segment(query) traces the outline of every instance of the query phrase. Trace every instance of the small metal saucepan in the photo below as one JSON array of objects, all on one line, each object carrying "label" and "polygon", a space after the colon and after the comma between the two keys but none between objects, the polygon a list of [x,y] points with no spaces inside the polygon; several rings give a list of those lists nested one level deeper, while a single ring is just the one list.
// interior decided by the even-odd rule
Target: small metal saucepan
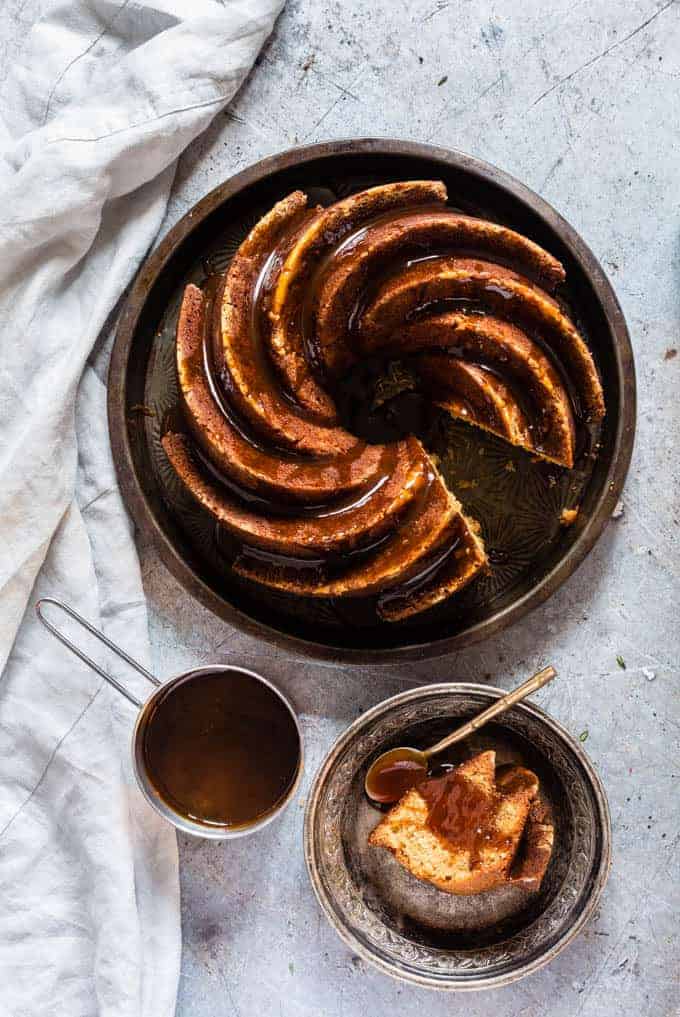
[{"label": "small metal saucepan", "polygon": [[[183,832],[214,840],[227,840],[253,833],[266,825],[282,812],[294,795],[299,783],[303,768],[303,741],[299,723],[292,706],[283,694],[269,680],[250,670],[233,665],[213,664],[192,669],[182,673],[162,683],[144,667],[66,604],[51,598],[42,598],[36,605],[37,615],[48,630],[80,659],[108,682],[138,710],[131,742],[133,770],[140,790],[149,803],[161,816]],[[195,817],[186,815],[174,808],[159,791],[150,777],[144,746],[159,705],[181,687],[185,695],[188,682],[197,689],[201,682],[211,676],[226,674],[243,677],[244,683],[257,683],[272,697],[279,700],[289,715],[297,738],[298,752],[290,780],[282,794],[254,819],[238,824],[226,824],[203,821]],[[44,610],[47,604],[64,612],[144,677],[156,688],[143,703],[117,679],[102,668],[50,621],[45,616]],[[253,767],[258,766],[258,746],[253,744]]]}]

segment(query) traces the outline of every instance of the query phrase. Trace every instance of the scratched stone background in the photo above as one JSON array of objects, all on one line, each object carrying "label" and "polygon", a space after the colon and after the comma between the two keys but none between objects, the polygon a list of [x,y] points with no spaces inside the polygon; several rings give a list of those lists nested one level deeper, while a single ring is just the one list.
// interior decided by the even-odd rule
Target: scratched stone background
[{"label": "scratched stone background", "polygon": [[[160,563],[152,547],[140,544],[157,673],[169,675],[194,663],[236,661],[269,674],[289,693],[302,715],[307,749],[305,784],[285,818],[251,839],[222,846],[181,837],[184,950],[178,1009],[179,1017],[364,1017],[368,1014],[487,1016],[608,1017],[625,1013],[663,1017],[680,1014],[680,893],[678,881],[680,678],[680,397],[680,181],[680,3],[649,0],[317,0],[289,0],[273,36],[237,99],[180,161],[164,231],[213,186],[262,157],[300,143],[370,135],[414,139],[462,149],[505,168],[544,196],[580,231],[605,266],[622,303],[634,341],[639,387],[639,435],[622,505],[587,562],[549,602],[504,634],[449,658],[398,668],[339,667],[302,660],[243,635],[193,603]],[[508,688],[545,661],[554,661],[562,677],[538,696],[540,704],[582,739],[608,789],[614,827],[614,868],[599,912],[582,936],[547,969],[509,988],[465,997],[446,996],[400,984],[369,968],[343,946],[320,913],[307,880],[301,847],[303,805],[312,775],[336,735],[362,710],[408,685],[443,679],[484,680]],[[0,7],[0,81],[39,9],[39,0],[4,0]]]}]

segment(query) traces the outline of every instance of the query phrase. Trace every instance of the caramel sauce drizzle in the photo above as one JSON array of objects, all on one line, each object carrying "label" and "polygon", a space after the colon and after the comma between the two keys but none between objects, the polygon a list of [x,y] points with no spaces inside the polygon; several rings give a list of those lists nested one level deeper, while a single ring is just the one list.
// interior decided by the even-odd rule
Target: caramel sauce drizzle
[{"label": "caramel sauce drizzle", "polygon": [[499,834],[495,826],[494,817],[501,797],[498,792],[481,787],[475,782],[454,770],[441,777],[431,779],[418,786],[418,792],[428,805],[427,825],[432,831],[446,840],[458,850],[469,852],[471,869],[477,864],[484,848],[503,849],[509,845],[509,839]]}]

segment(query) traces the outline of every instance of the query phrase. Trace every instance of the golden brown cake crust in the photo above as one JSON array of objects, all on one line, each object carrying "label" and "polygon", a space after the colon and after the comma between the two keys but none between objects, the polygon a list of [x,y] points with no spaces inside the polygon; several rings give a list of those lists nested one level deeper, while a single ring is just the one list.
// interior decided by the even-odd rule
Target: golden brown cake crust
[{"label": "golden brown cake crust", "polygon": [[588,419],[599,420],[605,410],[601,386],[589,349],[553,293],[565,279],[558,260],[527,238],[506,227],[448,209],[446,189],[441,181],[408,181],[372,187],[322,208],[309,208],[306,194],[297,190],[278,202],[248,233],[223,277],[207,279],[204,291],[188,285],[179,316],[176,345],[177,369],[187,429],[193,437],[169,432],[162,440],[168,459],[188,491],[231,540],[227,560],[235,573],[262,585],[300,596],[373,597],[375,614],[391,622],[409,619],[459,592],[489,566],[478,524],[447,488],[431,456],[416,438],[370,446],[341,425],[329,381],[342,386],[337,370],[375,352],[408,354],[432,403],[547,460],[569,467],[574,463],[575,432],[572,388],[562,383],[565,364]]},{"label": "golden brown cake crust", "polygon": [[385,463],[383,447],[357,442],[355,449],[341,456],[314,459],[288,458],[267,450],[248,440],[217,403],[206,372],[204,346],[209,308],[205,294],[197,286],[189,285],[185,291],[177,325],[176,350],[178,377],[186,421],[195,440],[218,469],[244,487],[266,498],[283,502],[304,502],[321,503],[363,488],[378,476]]},{"label": "golden brown cake crust", "polygon": [[511,269],[484,260],[455,257],[443,257],[408,266],[398,277],[388,279],[377,291],[362,314],[360,334],[365,350],[374,350],[387,343],[414,311],[425,305],[457,297],[472,300],[481,300],[495,313],[501,313],[514,321],[541,329],[542,334],[572,371],[586,410],[594,419],[600,419],[605,411],[601,382],[590,351],[574,325],[550,295]]},{"label": "golden brown cake crust", "polygon": [[334,406],[327,393],[314,378],[305,343],[304,303],[313,276],[326,251],[339,244],[348,233],[359,228],[368,220],[398,210],[401,214],[412,206],[446,201],[446,190],[440,182],[410,181],[384,185],[362,191],[321,210],[303,225],[285,254],[280,272],[266,305],[270,326],[268,337],[269,351],[287,389],[301,406],[331,422],[335,420]]},{"label": "golden brown cake crust", "polygon": [[320,553],[338,553],[375,540],[394,527],[427,482],[427,468],[414,441],[406,441],[396,447],[393,466],[380,492],[380,497],[349,505],[345,511],[340,510],[332,517],[297,516],[287,517],[268,516],[250,509],[206,479],[192,455],[190,445],[182,435],[169,433],[162,438],[164,450],[176,472],[194,498],[232,534],[244,543],[278,554],[307,557]]},{"label": "golden brown cake crust", "polygon": [[[364,561],[350,567],[337,578],[323,581],[316,579],[310,584],[296,572],[276,563],[265,563],[246,558],[235,563],[235,569],[239,574],[260,581],[279,589],[311,596],[335,597],[379,595],[398,587],[429,564],[431,557],[453,540],[459,540],[459,524],[451,497],[439,477],[432,477],[421,497],[415,501],[391,539]],[[460,521],[465,533],[469,530],[471,541],[473,530],[468,518]],[[431,594],[435,603],[438,587],[435,581]]]},{"label": "golden brown cake crust", "polygon": [[[524,419],[521,431],[501,423],[501,428],[486,427],[508,440],[547,460],[571,468],[574,463],[575,441],[575,426],[570,397],[557,371],[539,345],[513,324],[490,315],[475,316],[453,311],[435,314],[422,321],[415,321],[402,326],[395,338],[397,348],[412,355],[416,371],[427,377],[431,385],[438,383],[446,389],[448,370],[442,370],[447,362],[438,360],[439,374],[429,368],[433,356],[441,357],[442,353],[429,353],[420,351],[451,351],[470,358],[473,367],[478,363],[503,372],[514,386],[521,390],[526,407],[524,412],[513,390],[506,402],[507,414],[515,416],[519,413]],[[484,417],[468,420],[477,426],[485,427]],[[447,407],[455,416],[462,417],[457,407]]]},{"label": "golden brown cake crust", "polygon": [[415,210],[375,223],[352,249],[327,271],[321,265],[318,297],[315,310],[316,339],[321,357],[329,374],[335,375],[353,360],[352,349],[347,347],[346,324],[366,283],[394,264],[406,264],[410,254],[456,248],[477,250],[480,254],[495,255],[519,263],[542,285],[549,290],[564,282],[565,272],[560,262],[526,237],[498,224],[460,214],[444,208],[431,208],[425,211]]},{"label": "golden brown cake crust", "polygon": [[[511,882],[520,883],[531,890],[539,887],[549,861],[552,849],[553,827],[546,809],[538,804],[539,781],[532,772],[518,766],[509,766],[498,776],[495,771],[495,752],[489,751],[480,754],[460,765],[449,778],[467,781],[488,804],[488,820],[473,848],[453,842],[429,827],[431,809],[427,800],[428,790],[447,778],[431,778],[409,792],[390,810],[369,835],[369,845],[389,850],[399,863],[416,877],[448,893],[463,895],[480,893]],[[513,872],[513,862],[520,857],[519,848],[524,841],[521,867]]]}]

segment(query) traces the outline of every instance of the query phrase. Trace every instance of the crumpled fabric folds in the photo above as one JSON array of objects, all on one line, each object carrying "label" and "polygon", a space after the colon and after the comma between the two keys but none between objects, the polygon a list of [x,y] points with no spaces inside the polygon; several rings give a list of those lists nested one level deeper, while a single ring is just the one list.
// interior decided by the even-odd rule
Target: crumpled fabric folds
[{"label": "crumpled fabric folds", "polygon": [[118,492],[107,433],[105,383],[88,360],[96,340],[161,227],[178,156],[235,94],[272,29],[283,0],[81,0],[53,5],[27,38],[25,53],[4,84],[0,108],[0,296],[0,830],[0,1014],[17,1017],[169,1017],[174,1013],[180,960],[179,893],[175,834],[146,804],[135,786],[128,755],[135,709],[54,641],[36,620],[33,603],[42,595],[63,599],[148,666],[149,653],[145,602],[131,527]]}]

